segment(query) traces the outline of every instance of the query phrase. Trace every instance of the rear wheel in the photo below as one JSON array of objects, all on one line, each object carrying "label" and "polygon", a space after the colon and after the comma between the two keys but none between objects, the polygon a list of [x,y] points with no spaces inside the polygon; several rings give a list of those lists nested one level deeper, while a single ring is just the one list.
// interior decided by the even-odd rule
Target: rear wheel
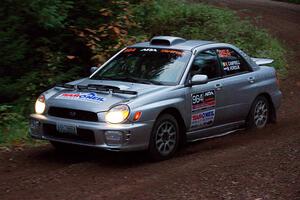
[{"label": "rear wheel", "polygon": [[263,96],[260,96],[256,98],[252,105],[248,118],[248,127],[251,128],[255,128],[260,129],[265,127],[268,122],[269,118],[270,109],[270,105],[267,99]]},{"label": "rear wheel", "polygon": [[172,157],[178,148],[179,144],[179,128],[177,120],[171,115],[169,114],[164,114],[159,117],[155,123],[152,131],[150,140],[149,151],[151,158],[158,161],[160,160],[164,160],[169,158]]}]

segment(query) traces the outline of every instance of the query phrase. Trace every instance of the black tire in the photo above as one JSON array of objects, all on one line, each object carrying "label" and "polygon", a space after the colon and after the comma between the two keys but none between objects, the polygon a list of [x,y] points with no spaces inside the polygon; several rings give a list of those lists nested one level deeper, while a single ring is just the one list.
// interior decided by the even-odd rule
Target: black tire
[{"label": "black tire", "polygon": [[251,129],[260,129],[264,128],[269,121],[270,119],[270,106],[269,102],[267,98],[263,96],[258,96],[254,101],[252,105],[248,116],[247,123],[247,127]]},{"label": "black tire", "polygon": [[165,160],[170,158],[174,155],[178,148],[179,144],[180,131],[177,120],[172,115],[168,114],[163,114],[157,119],[152,130],[149,147],[148,151],[150,156],[152,160],[157,161]]}]

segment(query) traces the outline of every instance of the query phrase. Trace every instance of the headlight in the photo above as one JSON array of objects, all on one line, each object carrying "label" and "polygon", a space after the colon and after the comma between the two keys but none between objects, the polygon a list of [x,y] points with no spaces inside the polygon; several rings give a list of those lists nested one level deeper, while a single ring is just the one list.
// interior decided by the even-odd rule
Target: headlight
[{"label": "headlight", "polygon": [[35,104],[35,112],[38,114],[42,114],[45,110],[46,106],[45,101],[45,97],[44,95],[40,95],[37,100]]},{"label": "headlight", "polygon": [[110,109],[105,116],[105,119],[107,122],[116,124],[117,123],[121,123],[125,121],[128,117],[130,112],[129,107],[126,105],[119,105]]}]

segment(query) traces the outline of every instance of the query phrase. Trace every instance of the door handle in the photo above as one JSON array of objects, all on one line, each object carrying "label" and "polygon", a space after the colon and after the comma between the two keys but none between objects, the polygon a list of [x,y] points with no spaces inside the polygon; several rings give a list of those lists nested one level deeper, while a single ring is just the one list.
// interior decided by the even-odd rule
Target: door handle
[{"label": "door handle", "polygon": [[255,81],[255,77],[251,76],[247,78],[249,79],[248,80],[250,83],[254,83]]},{"label": "door handle", "polygon": [[215,86],[216,91],[217,90],[221,90],[222,88],[222,84],[221,83],[217,83]]}]

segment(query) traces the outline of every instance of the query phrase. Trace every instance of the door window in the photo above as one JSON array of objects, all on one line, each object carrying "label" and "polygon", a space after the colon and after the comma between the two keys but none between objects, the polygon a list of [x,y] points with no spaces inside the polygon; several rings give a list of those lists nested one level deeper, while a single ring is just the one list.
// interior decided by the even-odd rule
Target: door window
[{"label": "door window", "polygon": [[203,51],[198,54],[197,55],[194,60],[191,69],[191,77],[197,74],[207,75],[208,77],[208,79],[213,79],[221,77],[221,73],[219,64],[218,57],[215,51],[213,50],[205,50],[207,51]]},{"label": "door window", "polygon": [[246,61],[236,52],[233,50],[228,48],[224,48],[222,49],[218,49],[216,50],[221,62],[222,67],[224,75],[224,76],[231,75],[232,75],[245,72],[250,71],[250,68]]}]

